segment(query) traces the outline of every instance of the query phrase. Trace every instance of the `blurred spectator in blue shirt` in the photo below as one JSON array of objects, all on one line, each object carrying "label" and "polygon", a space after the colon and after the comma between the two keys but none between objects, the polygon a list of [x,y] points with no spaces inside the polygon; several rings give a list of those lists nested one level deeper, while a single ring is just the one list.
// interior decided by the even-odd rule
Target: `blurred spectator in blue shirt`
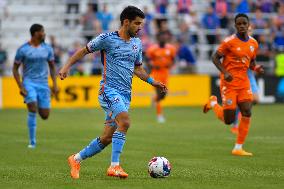
[{"label": "blurred spectator in blue shirt", "polygon": [[238,0],[236,4],[236,7],[235,12],[240,13],[248,13],[250,12],[249,8],[249,4],[247,0]]},{"label": "blurred spectator in blue shirt", "polygon": [[179,39],[178,37],[177,50],[178,48],[177,54],[177,58],[179,63],[180,73],[195,73],[196,71],[196,61],[192,52],[188,45],[186,44],[182,38],[181,36]]},{"label": "blurred spectator in blue shirt", "polygon": [[6,50],[4,50],[1,46],[1,42],[0,44],[0,76],[4,75],[6,63],[7,61],[7,54]]},{"label": "blurred spectator in blue shirt", "polygon": [[152,35],[152,22],[154,18],[154,17],[149,11],[147,6],[144,6],[143,10],[145,17],[144,27],[143,30],[145,31],[143,31],[144,33],[142,34],[148,35],[146,36]]},{"label": "blurred spectator in blue shirt", "polygon": [[103,10],[96,13],[96,18],[100,21],[103,32],[108,32],[109,30],[109,26],[112,20],[113,20],[113,16],[112,14],[108,12],[107,7],[107,6],[105,3],[103,6]]},{"label": "blurred spectator in blue shirt", "polygon": [[153,4],[154,3],[156,8],[156,12],[165,15],[163,14],[167,14],[167,8],[169,3],[168,0],[153,0]]},{"label": "blurred spectator in blue shirt", "polygon": [[203,16],[202,21],[203,28],[206,29],[206,34],[207,42],[210,46],[211,45],[210,49],[208,52],[208,58],[210,58],[212,54],[213,50],[213,46],[212,45],[217,43],[217,41],[218,37],[216,33],[218,33],[217,28],[218,30],[220,26],[220,22],[219,19],[215,13],[213,7],[211,6],[209,6],[205,15]]}]

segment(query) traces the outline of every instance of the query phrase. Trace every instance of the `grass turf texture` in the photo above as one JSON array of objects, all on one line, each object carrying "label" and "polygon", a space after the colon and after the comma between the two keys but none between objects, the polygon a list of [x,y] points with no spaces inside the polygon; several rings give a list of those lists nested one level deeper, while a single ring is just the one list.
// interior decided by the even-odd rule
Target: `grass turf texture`
[{"label": "grass turf texture", "polygon": [[[37,140],[38,144],[36,149],[27,149],[26,110],[0,110],[0,117],[0,188],[25,188],[29,189],[60,188],[101,188],[105,189],[112,188],[123,188],[150,189],[161,188],[165,189],[202,188],[248,188],[252,189],[267,188],[284,188],[284,126],[283,105],[259,105],[254,107],[253,112],[252,126],[244,148],[248,151],[254,153],[254,157],[235,157],[230,154],[236,137],[229,132],[229,127],[224,125],[215,118],[212,111],[204,116],[201,107],[165,108],[165,114],[168,121],[164,124],[156,124],[154,109],[146,108],[137,108],[130,111],[132,124],[126,139],[126,143],[121,159],[122,166],[130,174],[129,178],[125,180],[106,177],[106,170],[110,164],[111,145],[101,153],[83,162],[81,167],[80,180],[71,180],[69,173],[69,168],[67,164],[67,157],[71,154],[77,152],[87,145],[92,139],[101,134],[104,120],[104,115],[102,109],[69,109],[63,110],[53,109],[49,120],[45,121],[38,119]],[[172,171],[170,177],[165,179],[152,179],[147,172],[147,163],[154,156],[165,156],[172,163]]]}]

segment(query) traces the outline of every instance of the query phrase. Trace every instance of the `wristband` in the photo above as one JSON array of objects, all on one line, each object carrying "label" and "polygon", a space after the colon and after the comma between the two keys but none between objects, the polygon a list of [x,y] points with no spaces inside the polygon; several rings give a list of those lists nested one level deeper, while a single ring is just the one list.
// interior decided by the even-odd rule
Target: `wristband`
[{"label": "wristband", "polygon": [[147,77],[149,78],[145,81],[148,83],[152,85],[154,81],[155,80],[151,77]]}]

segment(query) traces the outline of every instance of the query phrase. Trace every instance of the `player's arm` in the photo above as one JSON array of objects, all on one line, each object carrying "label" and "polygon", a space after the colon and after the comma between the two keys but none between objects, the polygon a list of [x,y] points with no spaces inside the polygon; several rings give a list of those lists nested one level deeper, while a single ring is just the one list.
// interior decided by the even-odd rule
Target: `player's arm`
[{"label": "player's arm", "polygon": [[220,72],[224,74],[224,79],[229,82],[233,80],[233,77],[232,76],[223,66],[220,59],[224,56],[222,55],[217,51],[213,54],[212,59],[212,61],[216,67]]},{"label": "player's arm", "polygon": [[66,64],[60,69],[59,74],[60,79],[62,80],[66,78],[68,74],[70,69],[72,66],[73,65],[78,61],[82,59],[86,54],[90,53],[87,48],[88,47],[84,47],[79,50],[73,55],[69,58]]},{"label": "player's arm", "polygon": [[259,74],[263,74],[264,73],[264,69],[262,65],[257,65],[255,59],[251,60],[249,68]]},{"label": "player's arm", "polygon": [[56,79],[56,69],[54,61],[48,61],[50,71],[50,75],[53,83],[53,85],[52,91],[55,95],[57,99],[57,95],[59,91]]},{"label": "player's arm", "polygon": [[12,71],[13,69],[13,75],[16,81],[18,87],[20,91],[20,93],[22,96],[26,96],[27,94],[27,93],[21,81],[21,77],[18,70],[19,70],[20,64],[16,63],[14,63],[13,66]]},{"label": "player's arm", "polygon": [[134,73],[137,77],[146,82],[159,89],[163,92],[166,92],[167,90],[167,86],[166,88],[165,84],[159,82],[154,80],[154,79],[150,77],[142,66],[143,65],[137,65],[136,67],[135,65]]}]

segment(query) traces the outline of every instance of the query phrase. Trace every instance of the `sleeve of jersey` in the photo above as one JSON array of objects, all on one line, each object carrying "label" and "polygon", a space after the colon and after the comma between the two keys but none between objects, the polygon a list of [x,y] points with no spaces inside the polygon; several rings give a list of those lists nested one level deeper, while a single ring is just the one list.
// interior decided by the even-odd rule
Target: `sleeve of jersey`
[{"label": "sleeve of jersey", "polygon": [[106,36],[103,34],[102,34],[98,36],[94,39],[89,42],[86,46],[86,47],[88,51],[88,52],[92,53],[96,51],[103,50],[105,47]]},{"label": "sleeve of jersey", "polygon": [[218,48],[217,51],[220,55],[224,55],[227,54],[228,50],[228,42],[223,41]]},{"label": "sleeve of jersey", "polygon": [[16,53],[14,62],[15,64],[19,64],[23,63],[23,61],[24,57],[22,52],[21,49],[18,49]]},{"label": "sleeve of jersey", "polygon": [[53,62],[55,60],[54,53],[54,49],[51,47],[49,47],[48,60],[49,62]]},{"label": "sleeve of jersey", "polygon": [[142,46],[140,43],[140,46],[138,56],[135,63],[135,66],[141,66],[142,64]]}]

